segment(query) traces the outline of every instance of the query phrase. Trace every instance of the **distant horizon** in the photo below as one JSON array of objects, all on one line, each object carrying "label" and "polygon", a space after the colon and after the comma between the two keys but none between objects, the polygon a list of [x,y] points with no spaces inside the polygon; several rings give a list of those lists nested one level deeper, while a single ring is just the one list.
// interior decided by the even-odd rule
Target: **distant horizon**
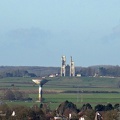
[{"label": "distant horizon", "polygon": [[[37,65],[33,66],[35,65],[29,66],[24,66],[26,65],[21,66],[17,65],[13,66],[9,65],[0,65],[0,67],[62,67],[60,66],[35,66]],[[92,65],[90,66],[74,66],[77,67],[90,67],[103,66],[120,66],[118,65]]]}]

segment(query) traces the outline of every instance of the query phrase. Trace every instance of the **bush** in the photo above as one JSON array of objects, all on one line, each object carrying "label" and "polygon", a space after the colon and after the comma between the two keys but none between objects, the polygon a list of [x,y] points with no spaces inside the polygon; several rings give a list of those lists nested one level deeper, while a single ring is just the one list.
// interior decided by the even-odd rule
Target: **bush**
[{"label": "bush", "polygon": [[31,100],[33,99],[29,98],[30,97],[23,92],[16,90],[12,90],[8,89],[8,91],[7,89],[4,95],[3,99],[8,100]]},{"label": "bush", "polygon": [[95,111],[104,111],[105,110],[105,106],[101,104],[99,104],[95,106]]}]

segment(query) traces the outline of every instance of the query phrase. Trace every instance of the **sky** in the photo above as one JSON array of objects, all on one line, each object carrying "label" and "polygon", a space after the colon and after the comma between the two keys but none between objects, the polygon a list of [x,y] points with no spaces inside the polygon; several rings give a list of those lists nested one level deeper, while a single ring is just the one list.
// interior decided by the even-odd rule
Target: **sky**
[{"label": "sky", "polygon": [[120,0],[0,0],[0,61],[0,66],[53,66],[57,67],[61,66],[61,56],[66,55],[66,63],[69,64],[70,62],[70,56],[72,56],[76,66],[81,66],[86,67],[96,65],[120,65],[120,30]]}]

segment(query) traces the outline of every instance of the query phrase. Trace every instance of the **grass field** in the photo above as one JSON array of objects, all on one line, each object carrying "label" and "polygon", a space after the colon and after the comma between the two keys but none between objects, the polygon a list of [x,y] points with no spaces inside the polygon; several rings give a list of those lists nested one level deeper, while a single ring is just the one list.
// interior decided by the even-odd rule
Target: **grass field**
[{"label": "grass field", "polygon": [[[113,103],[111,104],[119,103],[120,101],[120,89],[118,86],[118,84],[120,80],[120,78],[105,78],[81,77],[79,78],[75,77],[60,77],[56,78],[51,78],[53,79],[48,78],[49,81],[43,86],[43,90],[44,94],[43,93],[44,103],[48,104],[51,109],[55,109],[60,103],[65,101],[66,100],[73,102],[79,107],[83,105],[81,104],[88,103],[89,103],[94,106],[97,104],[102,104]],[[36,102],[38,95],[38,86],[36,85],[32,82],[32,78],[3,78],[5,79],[0,79],[0,94],[1,96],[4,92],[3,89],[7,89],[8,88],[12,89],[13,87],[23,91],[27,93],[32,99],[33,97],[33,101],[29,102],[27,101],[23,102],[25,101],[4,101],[6,102],[10,105],[16,105],[20,104],[28,106],[33,106],[31,105],[38,104],[38,105],[40,104]],[[100,92],[98,93],[94,93],[95,91]],[[74,91],[74,93],[71,93],[71,91]],[[106,93],[102,93],[103,90]],[[64,93],[66,91],[69,93]],[[87,93],[84,91],[88,91],[88,93]],[[14,86],[11,85],[14,84]]]}]

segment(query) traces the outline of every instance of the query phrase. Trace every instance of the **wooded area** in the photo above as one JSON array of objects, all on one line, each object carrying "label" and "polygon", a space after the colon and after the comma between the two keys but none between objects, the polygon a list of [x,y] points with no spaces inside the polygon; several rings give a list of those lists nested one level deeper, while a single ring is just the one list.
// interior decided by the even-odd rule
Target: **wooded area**
[{"label": "wooded area", "polygon": [[[60,67],[48,67],[32,66],[1,66],[0,69],[0,78],[9,77],[42,77],[46,76],[46,77],[52,74],[56,74],[60,75]],[[116,77],[120,77],[120,66],[109,66],[111,65],[107,66],[105,65],[103,66],[99,66],[83,67],[77,67],[76,66],[75,71],[76,76],[77,74],[81,74],[81,76],[107,76]]]}]

